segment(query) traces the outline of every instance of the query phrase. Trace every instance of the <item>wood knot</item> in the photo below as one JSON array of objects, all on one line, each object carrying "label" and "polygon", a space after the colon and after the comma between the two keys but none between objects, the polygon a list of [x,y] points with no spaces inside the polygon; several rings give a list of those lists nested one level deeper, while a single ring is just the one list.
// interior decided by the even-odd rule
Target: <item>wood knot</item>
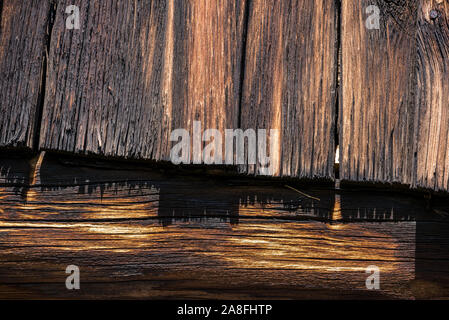
[{"label": "wood knot", "polygon": [[439,16],[439,12],[436,10],[431,10],[430,13],[430,18],[433,20],[437,19]]}]

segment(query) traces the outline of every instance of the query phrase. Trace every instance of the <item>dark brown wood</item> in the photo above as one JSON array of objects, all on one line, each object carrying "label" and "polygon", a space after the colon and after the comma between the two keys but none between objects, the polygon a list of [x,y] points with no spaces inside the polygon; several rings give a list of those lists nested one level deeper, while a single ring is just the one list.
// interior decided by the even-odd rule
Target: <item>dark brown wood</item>
[{"label": "dark brown wood", "polygon": [[[280,143],[275,150],[273,175],[278,176],[305,177],[321,177],[332,178],[335,150],[334,131],[335,127],[337,70],[338,8],[335,1],[311,1],[290,0],[286,1],[251,1],[249,16],[244,80],[241,113],[241,123],[243,128],[266,129],[280,129]],[[250,166],[247,171],[258,173],[259,167]]]},{"label": "dark brown wood", "polygon": [[36,126],[38,126],[38,119],[44,63],[47,41],[47,30],[49,23],[50,1],[34,0],[27,1],[15,0],[3,0],[0,6],[0,119],[0,147],[10,147],[33,148]]},{"label": "dark brown wood", "polygon": [[417,71],[416,100],[417,110],[415,123],[417,134],[414,149],[416,162],[414,168],[413,185],[438,190],[449,190],[449,63],[449,0],[421,0],[421,5],[418,14],[417,50]]},{"label": "dark brown wood", "polygon": [[[416,39],[416,20],[419,1],[396,1],[372,0],[352,1],[342,1],[342,29],[341,39],[342,47],[341,78],[340,139],[340,173],[342,179],[355,181],[398,182],[406,184],[412,184],[414,158],[413,149],[415,134],[414,120],[416,109],[413,93],[415,89]],[[375,5],[379,8],[380,20],[380,30],[366,28],[366,21],[372,13],[366,13],[366,8],[371,5]]]},{"label": "dark brown wood", "polygon": [[[265,183],[261,180],[241,179],[213,180],[201,177],[179,177],[150,170],[126,168],[95,168],[96,162],[81,166],[45,156],[34,183],[16,184],[29,174],[24,169],[24,160],[0,159],[0,298],[7,298],[224,298],[233,299],[256,298],[382,298],[447,297],[449,280],[446,273],[439,274],[438,279],[429,278],[427,268],[430,260],[432,270],[444,270],[447,265],[447,233],[447,223],[426,215],[425,202],[414,197],[393,195],[385,192],[340,191],[306,188],[301,190],[322,199],[314,201],[289,189]],[[68,291],[65,286],[65,268],[72,264],[79,266],[81,274],[81,290]],[[381,289],[376,291],[365,290],[366,268],[371,265],[379,266],[381,273]],[[415,268],[418,257],[424,269]],[[436,226],[442,232],[432,233]]]},{"label": "dark brown wood", "polygon": [[[41,148],[45,149],[131,158],[167,160],[171,145],[169,138],[171,131],[178,128],[191,129],[194,120],[202,121],[203,128],[232,128],[237,126],[240,89],[240,72],[245,1],[179,1],[175,0],[159,1],[64,1],[59,0],[49,56],[48,81],[40,141]],[[80,6],[82,21],[80,30],[66,30],[65,25],[65,9],[70,3]]]}]

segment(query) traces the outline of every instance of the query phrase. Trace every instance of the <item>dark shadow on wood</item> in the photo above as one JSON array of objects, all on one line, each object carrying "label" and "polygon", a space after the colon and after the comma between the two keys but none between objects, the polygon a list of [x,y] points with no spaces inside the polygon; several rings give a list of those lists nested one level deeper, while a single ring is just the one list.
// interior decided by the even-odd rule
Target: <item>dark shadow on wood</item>
[{"label": "dark shadow on wood", "polygon": [[[448,295],[446,278],[437,276],[446,270],[449,254],[446,250],[449,220],[444,213],[446,202],[436,203],[429,210],[425,199],[377,190],[339,190],[303,186],[300,190],[321,200],[315,201],[282,186],[258,179],[243,179],[239,177],[217,178],[200,175],[175,175],[168,171],[117,166],[112,163],[93,162],[86,166],[51,154],[45,157],[34,184],[29,186],[33,159],[1,159],[0,218],[0,297],[51,297],[70,298],[75,296],[64,287],[66,265],[74,263],[82,266],[84,291],[79,293],[83,298],[118,297],[214,297],[367,298],[410,297],[410,291],[417,297],[443,297]],[[378,264],[382,271],[382,292],[364,291],[365,267]]]}]

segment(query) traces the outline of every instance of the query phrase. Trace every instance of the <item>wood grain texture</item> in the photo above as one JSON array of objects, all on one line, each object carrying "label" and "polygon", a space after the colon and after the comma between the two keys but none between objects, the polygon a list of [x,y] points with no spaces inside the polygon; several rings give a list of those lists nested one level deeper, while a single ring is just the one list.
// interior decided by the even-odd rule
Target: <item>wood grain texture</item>
[{"label": "wood grain texture", "polygon": [[[238,119],[238,105],[240,90],[240,71],[245,1],[179,1],[175,0],[159,1],[93,1],[59,1],[52,39],[49,61],[48,82],[40,141],[41,148],[46,149],[132,158],[167,160],[170,148],[169,135],[173,129],[181,128],[190,129],[194,120],[202,121],[203,127],[220,129],[237,126]],[[69,3],[80,6],[82,21],[80,30],[66,30],[64,10]]]},{"label": "wood grain texture", "polygon": [[[342,99],[340,116],[341,174],[343,179],[354,181],[396,182],[408,185],[436,190],[449,190],[449,115],[448,111],[449,89],[447,82],[448,72],[449,34],[448,17],[449,3],[445,0],[421,0],[419,1],[366,1],[359,2],[343,1],[342,15]],[[365,25],[367,17],[365,10],[371,3],[380,7],[380,30],[369,30]]]},{"label": "wood grain texture", "polygon": [[[336,94],[338,19],[338,9],[335,1],[302,1],[298,0],[280,1],[251,1],[249,16],[244,80],[241,113],[241,123],[243,128],[265,129],[279,129],[281,142],[276,149],[274,176],[305,177],[333,177],[333,169],[335,149],[334,133],[336,108]],[[259,167],[249,166],[247,172],[258,173]]]},{"label": "wood grain texture", "polygon": [[[203,129],[273,129],[280,129],[280,143],[272,150],[273,176],[305,178],[333,178],[334,136],[337,119],[340,150],[340,171],[342,180],[399,183],[437,190],[449,190],[449,157],[448,68],[449,36],[448,0],[342,1],[323,2],[292,0],[277,2],[239,0],[216,2],[203,0],[125,1],[34,1],[24,2],[9,0],[2,2],[0,44],[0,147],[32,147],[38,139],[40,149],[139,159],[168,160],[172,144],[168,139],[173,129],[184,128],[192,133],[193,121],[201,121]],[[81,30],[66,30],[66,7],[73,4],[81,8]],[[365,11],[370,4],[379,7],[380,30],[369,30],[365,25],[371,14]],[[339,113],[337,118],[337,98],[338,45],[341,37],[341,44]],[[261,166],[246,165],[242,172],[260,174]]]},{"label": "wood grain texture", "polygon": [[[215,180],[198,175],[180,176],[148,169],[144,166],[122,165],[101,160],[75,161],[72,156],[63,157],[46,154],[39,168],[25,158],[0,158],[0,297],[4,299],[43,298],[87,299],[110,298],[149,299],[164,298],[255,299],[294,298],[299,299],[438,298],[449,297],[448,257],[449,229],[447,200],[440,203],[433,202],[430,208],[423,198],[382,191],[341,189],[337,192],[328,189],[305,187],[304,192],[322,199],[316,202],[270,180],[237,177]],[[80,267],[82,289],[70,291],[65,288],[66,267],[72,263]],[[370,265],[379,266],[381,273],[381,290],[366,290],[366,268]]]},{"label": "wood grain texture", "polygon": [[[49,55],[48,75],[40,143],[41,148],[73,152],[123,156],[127,155],[132,156],[145,155],[150,158],[159,156],[163,136],[169,124],[163,105],[164,95],[164,68],[166,64],[164,59],[166,30],[173,21],[168,21],[168,2],[100,1],[59,1]],[[80,30],[67,30],[65,9],[71,3],[80,7],[81,23]]]},{"label": "wood grain texture", "polygon": [[0,89],[0,147],[19,147],[32,148],[38,117],[42,79],[48,27],[50,1],[32,0],[28,1],[14,0],[3,0],[0,6]]},{"label": "wood grain texture", "polygon": [[[414,298],[409,285],[414,278],[416,214],[410,208],[423,209],[423,203],[405,196],[401,201],[387,194],[373,197],[368,192],[361,198],[352,194],[342,194],[340,211],[334,207],[335,194],[332,190],[305,188],[305,192],[319,197],[322,201],[314,201],[284,187],[246,178],[214,180],[199,176],[180,177],[149,170],[122,168],[114,170],[89,166],[75,165],[45,156],[34,183],[16,184],[28,175],[23,168],[23,160],[0,159],[0,250],[0,297],[5,299],[18,298],[154,298],[226,298],[230,299],[271,298]],[[81,274],[81,291],[68,291],[65,286],[65,268],[72,263],[80,267]],[[381,291],[365,290],[366,267],[373,264],[381,268]],[[446,257],[435,250],[434,266],[440,265]],[[447,243],[447,236],[433,235],[442,244]],[[390,205],[394,206],[394,214],[390,214]],[[359,206],[362,215],[356,215]]]},{"label": "wood grain texture", "polygon": [[417,130],[415,149],[416,160],[413,185],[438,190],[449,190],[449,64],[449,0],[422,0],[418,16],[417,49],[417,70],[416,103],[418,110],[415,123]]},{"label": "wood grain texture", "polygon": [[[341,78],[340,132],[340,171],[342,179],[355,181],[397,182],[408,184],[412,183],[414,133],[415,135],[414,120],[416,109],[413,99],[414,85],[414,70],[416,54],[416,22],[418,1],[396,1],[372,0],[354,1],[342,1],[342,28],[341,41],[342,45]],[[371,14],[366,14],[366,8],[370,5],[376,5],[380,10],[380,30],[366,28],[366,21]]]}]

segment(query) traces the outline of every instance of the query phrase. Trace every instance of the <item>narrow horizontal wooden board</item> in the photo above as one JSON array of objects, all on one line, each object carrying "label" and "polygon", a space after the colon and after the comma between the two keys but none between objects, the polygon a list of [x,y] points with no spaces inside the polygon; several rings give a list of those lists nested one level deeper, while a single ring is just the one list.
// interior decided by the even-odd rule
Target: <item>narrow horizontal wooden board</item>
[{"label": "narrow horizontal wooden board", "polygon": [[[169,138],[172,130],[181,128],[191,130],[194,120],[201,121],[203,128],[223,129],[236,127],[238,122],[238,108],[240,92],[240,73],[245,1],[181,1],[175,0],[153,1],[58,1],[56,18],[51,41],[47,87],[40,140],[40,148],[45,149],[130,158],[168,160],[171,144]],[[65,8],[70,4],[79,5],[81,12],[81,30],[68,30],[65,26]]]},{"label": "narrow horizontal wooden board", "polygon": [[[271,174],[275,176],[306,177],[321,177],[332,178],[335,151],[334,130],[335,130],[338,39],[338,7],[335,1],[311,1],[290,0],[286,1],[252,1],[250,5],[243,90],[241,112],[241,124],[244,129],[280,129],[280,142],[273,149],[272,170]],[[260,165],[247,167],[247,172],[260,173]]]},{"label": "narrow horizontal wooden board", "polygon": [[3,0],[0,6],[0,147],[16,147],[33,148],[36,126],[38,126],[38,116],[45,54],[46,50],[47,30],[49,23],[50,1],[32,0],[28,1],[16,0]]}]

